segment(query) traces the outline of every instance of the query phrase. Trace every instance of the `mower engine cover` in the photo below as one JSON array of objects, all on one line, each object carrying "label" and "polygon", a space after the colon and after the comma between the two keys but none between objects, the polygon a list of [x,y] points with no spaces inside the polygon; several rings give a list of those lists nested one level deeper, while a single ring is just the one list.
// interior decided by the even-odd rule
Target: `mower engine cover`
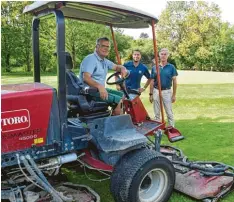
[{"label": "mower engine cover", "polygon": [[[31,83],[29,84],[24,84],[2,85],[1,98],[2,105],[1,112],[1,135],[2,139],[1,148],[2,155],[4,154],[27,149],[33,146],[42,146],[46,144],[49,140],[47,136],[48,130],[51,127],[49,123],[50,122],[51,112],[57,110],[53,110],[53,100],[55,101],[56,94],[56,90],[51,87],[44,84],[38,83]],[[53,134],[54,136],[59,132],[56,128]],[[57,124],[57,128],[59,128],[59,121]],[[56,113],[53,117],[58,116]],[[54,137],[50,137],[50,139],[54,139]]]}]

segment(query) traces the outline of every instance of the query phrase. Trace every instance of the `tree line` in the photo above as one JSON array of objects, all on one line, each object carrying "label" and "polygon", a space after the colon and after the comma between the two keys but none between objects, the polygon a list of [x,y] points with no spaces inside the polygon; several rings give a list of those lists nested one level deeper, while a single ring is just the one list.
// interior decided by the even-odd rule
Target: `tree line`
[{"label": "tree line", "polygon": [[[221,21],[221,11],[217,4],[200,1],[177,1],[175,2],[168,2],[166,7],[161,14],[159,18],[159,22],[156,27],[156,32],[158,43],[158,48],[167,47],[171,53],[170,57],[170,61],[175,64],[178,69],[220,71],[225,71],[234,72],[234,25]],[[19,68],[22,72],[32,72],[32,49],[31,30],[32,16],[22,14],[24,7],[32,2],[23,1],[19,2],[15,1],[1,1],[1,18],[2,22],[1,33],[1,45],[2,61],[1,59],[2,72],[12,72]],[[106,26],[102,25],[66,19],[65,23],[66,35],[66,50],[72,55],[74,67],[78,68],[83,58],[94,51],[95,42],[98,37],[105,36],[111,38],[110,28]],[[45,72],[55,72],[57,64],[54,55],[56,48],[56,37],[55,20],[52,16],[52,19],[42,20],[40,24],[40,52],[41,70]],[[115,29],[115,33],[119,52],[122,60],[125,61],[131,59],[132,50],[137,49],[141,50],[142,54],[143,63],[150,64],[153,57],[153,42],[146,33],[141,33],[139,40],[123,34],[123,30],[119,29]],[[116,62],[116,56],[112,47],[110,54],[109,59]]]}]

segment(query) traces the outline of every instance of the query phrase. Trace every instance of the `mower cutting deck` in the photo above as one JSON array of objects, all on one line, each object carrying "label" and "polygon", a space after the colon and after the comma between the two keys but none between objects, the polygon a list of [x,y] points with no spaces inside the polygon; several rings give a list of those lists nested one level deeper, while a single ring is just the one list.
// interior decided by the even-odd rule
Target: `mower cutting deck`
[{"label": "mower cutting deck", "polygon": [[216,162],[194,161],[190,161],[183,153],[180,149],[170,146],[165,145],[161,145],[160,152],[168,158],[173,164],[176,171],[176,178],[175,189],[180,192],[196,199],[201,200],[205,202],[215,202],[222,198],[226,195],[234,190],[234,167],[226,165],[222,163]]}]

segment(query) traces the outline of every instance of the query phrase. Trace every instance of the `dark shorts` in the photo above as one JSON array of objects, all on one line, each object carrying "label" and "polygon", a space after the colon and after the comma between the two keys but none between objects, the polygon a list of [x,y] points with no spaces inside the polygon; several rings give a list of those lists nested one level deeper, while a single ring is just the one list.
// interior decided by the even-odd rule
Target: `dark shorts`
[{"label": "dark shorts", "polygon": [[103,101],[108,103],[109,104],[113,104],[113,103],[117,104],[122,100],[124,93],[121,91],[114,90],[112,89],[106,88],[106,89],[108,93],[108,99],[106,100],[102,100],[100,97],[99,91],[98,93],[91,94],[91,95],[95,101]]}]

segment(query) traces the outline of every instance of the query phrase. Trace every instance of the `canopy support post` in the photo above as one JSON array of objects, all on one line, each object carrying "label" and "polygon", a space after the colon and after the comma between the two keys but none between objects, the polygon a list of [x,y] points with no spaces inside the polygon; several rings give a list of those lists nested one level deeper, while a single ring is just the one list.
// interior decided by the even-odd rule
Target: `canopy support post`
[{"label": "canopy support post", "polygon": [[114,26],[110,25],[112,37],[113,42],[116,55],[117,61],[118,64],[121,65],[121,61],[117,46],[117,42],[116,42],[114,34],[113,27]]},{"label": "canopy support post", "polygon": [[158,60],[157,44],[156,43],[156,36],[155,32],[156,32],[155,20],[153,20],[151,21],[152,25],[151,23],[152,28],[153,40],[154,53],[155,61],[157,76],[158,87],[159,93],[160,107],[161,111],[162,123],[166,122],[164,120],[164,118],[163,106],[162,97],[161,85],[160,74]]}]

